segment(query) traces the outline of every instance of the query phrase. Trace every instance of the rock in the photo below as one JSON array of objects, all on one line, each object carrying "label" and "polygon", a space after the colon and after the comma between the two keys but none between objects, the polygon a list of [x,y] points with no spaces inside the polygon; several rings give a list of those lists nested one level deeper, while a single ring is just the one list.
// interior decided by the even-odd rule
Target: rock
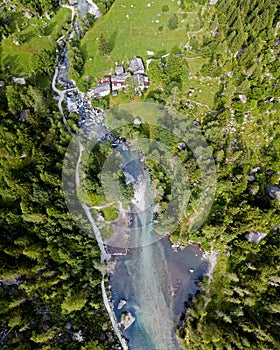
[{"label": "rock", "polygon": [[18,283],[16,279],[16,278],[14,279],[2,279],[1,278],[0,283],[6,286],[17,285]]},{"label": "rock", "polygon": [[137,116],[134,120],[134,125],[140,125],[142,122],[140,118],[138,117]]},{"label": "rock", "polygon": [[119,311],[122,307],[123,309],[123,306],[127,303],[126,300],[120,300],[120,301],[117,308]]},{"label": "rock", "polygon": [[27,12],[25,12],[25,17],[29,19],[31,19],[33,16],[31,13]]},{"label": "rock", "polygon": [[280,224],[278,225],[272,226],[272,229],[275,230],[271,233],[274,235],[275,235],[279,232],[276,231],[280,230]]},{"label": "rock", "polygon": [[266,188],[266,192],[268,196],[272,199],[278,199],[280,202],[280,188],[276,186],[270,185],[269,184]]},{"label": "rock", "polygon": [[71,322],[67,322],[65,325],[65,327],[68,331],[69,330],[72,328],[72,323]]},{"label": "rock", "polygon": [[125,330],[131,326],[134,322],[136,318],[129,312],[126,312],[121,315],[121,321],[120,323],[121,325]]},{"label": "rock", "polygon": [[185,142],[183,142],[179,143],[179,145],[177,147],[177,149],[181,151],[182,150],[186,149],[186,147],[187,147]]},{"label": "rock", "polygon": [[17,83],[18,84],[22,85],[26,84],[26,82],[24,78],[17,77],[13,77],[13,82]]},{"label": "rock", "polygon": [[249,242],[257,244],[267,235],[266,233],[255,231],[250,231],[249,233],[245,234],[245,237]]},{"label": "rock", "polygon": [[80,343],[84,341],[84,337],[81,330],[80,330],[77,332],[73,333],[72,339],[75,341],[79,342]]},{"label": "rock", "polygon": [[105,215],[101,212],[98,214],[97,221],[105,221],[104,216]]},{"label": "rock", "polygon": [[246,103],[247,99],[245,95],[243,94],[239,94],[240,101],[243,103]]},{"label": "rock", "polygon": [[261,169],[259,165],[258,167],[251,169],[250,174],[253,174],[257,172]]}]

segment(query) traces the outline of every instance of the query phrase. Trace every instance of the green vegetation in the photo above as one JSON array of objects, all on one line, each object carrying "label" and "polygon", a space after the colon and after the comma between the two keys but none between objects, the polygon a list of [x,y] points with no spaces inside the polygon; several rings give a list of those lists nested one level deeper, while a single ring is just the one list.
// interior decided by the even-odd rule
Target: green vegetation
[{"label": "green vegetation", "polygon": [[[31,75],[34,69],[33,61],[42,50],[54,52],[56,47],[56,39],[63,35],[71,18],[71,13],[69,9],[61,8],[57,12],[49,21],[46,17],[43,20],[35,16],[29,19],[27,19],[19,10],[17,18],[17,28],[7,39],[2,40],[1,49],[1,64],[2,70],[12,72],[17,75]],[[15,40],[21,45],[15,45]]]},{"label": "green vegetation", "polygon": [[177,29],[178,27],[178,18],[176,14],[173,14],[170,18],[168,22],[168,28],[171,30]]},{"label": "green vegetation", "polygon": [[98,6],[102,13],[104,14],[108,11],[109,11],[110,8],[115,1],[116,0],[96,0],[94,3]]},{"label": "green vegetation", "polygon": [[[157,189],[155,199],[163,214],[171,200],[170,181],[173,172],[169,171],[165,156],[157,146],[156,140],[167,145],[174,170],[177,159],[182,163],[182,176],[189,179],[191,199],[181,220],[169,218],[177,223],[171,232],[171,240],[186,243],[190,240],[199,242],[204,250],[219,250],[218,261],[211,281],[207,278],[201,283],[202,291],[187,310],[188,318],[178,332],[182,349],[280,349],[279,326],[279,201],[268,196],[267,185],[279,186],[280,147],[279,88],[279,3],[275,0],[219,0],[215,6],[210,6],[206,0],[157,2],[128,0],[99,1],[104,16],[95,23],[89,18],[81,24],[85,30],[91,26],[82,39],[75,36],[66,44],[71,65],[69,75],[85,88],[108,72],[117,62],[126,64],[135,54],[148,60],[147,50],[155,53],[147,71],[151,87],[141,96],[135,96],[133,100],[165,104],[164,114],[159,117],[152,112],[131,110],[116,116],[132,122],[137,115],[144,115],[141,126],[119,129],[120,135],[132,138],[141,136],[152,141],[151,145],[143,144],[143,151],[151,152],[147,164]],[[0,79],[5,85],[0,88],[0,144],[1,181],[0,198],[0,346],[7,349],[112,349],[111,327],[101,297],[99,251],[94,239],[79,230],[67,210],[62,193],[61,174],[62,162],[70,137],[59,115],[50,86],[50,79],[55,66],[56,40],[67,32],[71,15],[70,9],[57,8],[57,1],[36,1],[18,0],[16,10],[0,13],[1,33],[1,62]],[[169,125],[172,132],[187,131],[195,123],[213,149],[218,181],[215,200],[210,214],[202,227],[193,233],[189,229],[191,221],[197,210],[201,187],[199,170],[190,148],[178,150],[178,139],[164,129],[149,124]],[[114,183],[110,186],[113,175],[108,173],[101,188],[100,172],[111,149],[109,143],[102,143],[91,153],[84,180],[90,205],[98,207],[95,214],[101,211],[107,221],[117,219],[118,197],[128,201],[133,194],[120,174],[115,174]],[[116,98],[108,97],[94,102],[103,109],[131,101],[132,97],[122,92]],[[245,234],[255,231],[266,233],[266,237],[258,244],[247,241]],[[78,116],[73,113],[68,116],[68,122],[74,129]],[[112,227],[104,223],[103,237],[111,237]],[[17,84],[11,79],[22,75],[27,80],[25,85]],[[112,205],[106,201],[104,191],[111,191]],[[204,158],[205,150],[201,147],[197,156]],[[33,14],[32,18],[25,17],[26,10]],[[52,19],[44,18],[46,10]],[[109,113],[106,120],[113,122]]]},{"label": "green vegetation", "polygon": [[[279,349],[280,339],[276,329],[279,325],[279,298],[277,290],[279,286],[279,230],[275,230],[275,224],[279,222],[279,203],[275,200],[269,199],[265,188],[269,184],[279,185],[277,174],[280,162],[278,141],[279,137],[279,90],[278,83],[279,75],[276,69],[279,52],[277,21],[279,17],[279,6],[275,0],[269,3],[262,1],[243,1],[238,4],[234,1],[224,1],[220,0],[209,24],[215,35],[204,38],[200,45],[192,45],[192,54],[211,59],[201,67],[200,74],[204,79],[202,84],[219,84],[219,88],[214,97],[214,103],[209,106],[218,112],[208,112],[206,116],[202,114],[201,106],[196,106],[194,112],[209,142],[213,148],[217,164],[218,186],[211,214],[202,228],[194,234],[187,236],[193,240],[200,241],[205,248],[219,249],[220,253],[212,282],[205,280],[202,285],[202,293],[196,300],[193,308],[188,309],[189,317],[185,328],[180,331],[183,349]],[[245,237],[246,232],[255,231],[267,233],[267,237],[259,244],[248,242]],[[185,231],[182,227],[179,232],[183,236]],[[190,72],[192,67],[188,59]]]},{"label": "green vegetation", "polygon": [[105,38],[103,34],[101,33],[100,37],[99,38],[99,49],[100,53],[104,56],[109,54],[111,50],[111,49]]},{"label": "green vegetation", "polygon": [[[56,40],[62,35],[70,17],[70,10],[43,7],[43,1],[12,1],[18,5],[16,9],[0,13],[0,21],[8,38],[1,41],[1,60],[0,79],[6,84],[0,88],[0,101],[1,117],[0,126],[1,142],[0,162],[1,166],[0,213],[0,316],[0,347],[7,349],[81,349],[81,343],[85,349],[104,349],[107,342],[111,348],[115,338],[110,336],[111,325],[104,307],[100,287],[101,275],[99,269],[99,250],[94,239],[81,232],[69,214],[62,193],[61,175],[62,161],[71,137],[63,124],[54,99],[50,81],[55,65]],[[22,85],[13,82],[12,77],[24,76],[26,84]],[[48,11],[51,11],[51,20],[39,17],[37,13]],[[23,16],[26,10],[35,16],[29,19]],[[15,38],[22,42],[17,46],[12,43]],[[51,6],[52,2],[46,1],[46,5]]]},{"label": "green vegetation", "polygon": [[[181,346],[185,349],[278,349],[280,344],[277,328],[279,324],[279,267],[279,202],[267,195],[266,189],[269,184],[279,186],[279,134],[280,130],[279,119],[279,26],[276,22],[280,12],[276,2],[244,1],[237,6],[235,1],[219,1],[217,5],[197,14],[205,27],[197,27],[187,22],[186,49],[181,58],[174,51],[166,58],[159,58],[150,63],[148,73],[151,86],[140,100],[159,102],[176,109],[190,121],[196,122],[213,149],[216,163],[218,184],[214,204],[207,220],[199,230],[191,233],[187,229],[196,210],[196,202],[200,192],[199,173],[190,150],[177,151],[178,141],[173,139],[165,132],[152,129],[148,126],[134,127],[129,130],[122,130],[121,134],[130,137],[141,135],[170,145],[174,153],[183,163],[191,185],[191,201],[186,210],[186,215],[171,233],[171,240],[186,243],[190,240],[200,242],[205,250],[215,249],[219,251],[218,261],[211,284],[207,277],[202,284],[202,292],[196,299],[192,308],[188,308],[189,317],[185,324],[178,332],[181,338]],[[162,155],[154,148],[146,162],[157,188],[156,200],[164,211],[170,201],[169,184],[170,177],[159,164]],[[248,241],[244,235],[251,231],[262,232],[268,234],[260,243],[256,244]],[[173,130],[184,130],[189,125],[185,121],[169,117]],[[132,112],[125,117],[131,121],[137,116]],[[209,23],[205,24],[207,18],[211,19]],[[258,18],[265,22],[264,26]]]},{"label": "green vegetation", "polygon": [[[96,23],[86,34],[82,40],[80,46],[85,60],[85,64],[81,81],[84,81],[86,74],[90,76],[92,80],[99,78],[109,73],[110,69],[114,67],[116,62],[126,62],[137,54],[145,60],[150,57],[146,51],[152,51],[163,55],[171,51],[174,46],[178,46],[182,48],[186,41],[186,35],[185,24],[181,22],[183,19],[183,13],[179,12],[180,8],[177,2],[168,2],[169,12],[161,2],[157,2],[130,0],[116,0],[107,14],[99,19]],[[109,44],[111,51],[108,57],[104,58],[103,54],[98,52],[101,33]],[[178,29],[170,30],[168,25],[171,15],[175,18],[173,14],[176,13]],[[191,23],[199,21],[196,17],[192,16]]]}]

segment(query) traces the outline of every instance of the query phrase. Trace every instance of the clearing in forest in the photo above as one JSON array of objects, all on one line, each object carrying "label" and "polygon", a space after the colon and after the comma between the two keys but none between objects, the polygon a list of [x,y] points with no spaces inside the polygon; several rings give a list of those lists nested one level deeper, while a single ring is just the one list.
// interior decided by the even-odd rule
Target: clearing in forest
[{"label": "clearing in forest", "polygon": [[[136,55],[141,57],[144,61],[149,58],[147,51],[153,51],[155,56],[163,55],[171,51],[175,45],[182,49],[187,41],[187,30],[186,25],[189,21],[192,27],[199,21],[198,17],[183,11],[177,1],[156,1],[146,0],[142,1],[136,0],[116,0],[107,14],[100,18],[86,34],[81,43],[81,48],[85,61],[83,73],[81,80],[84,80],[87,75],[92,79],[100,78],[104,75],[110,73],[110,69],[115,66],[115,62],[124,63]],[[99,38],[102,32],[111,49],[110,55],[105,56],[100,53],[98,48]],[[177,20],[178,27],[174,29],[170,29],[170,18],[175,16]]]}]

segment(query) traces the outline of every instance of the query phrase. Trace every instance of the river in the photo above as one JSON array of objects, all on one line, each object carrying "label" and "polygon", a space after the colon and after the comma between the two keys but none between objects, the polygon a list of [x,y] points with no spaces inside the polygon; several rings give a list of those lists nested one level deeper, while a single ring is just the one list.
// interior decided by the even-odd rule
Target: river
[{"label": "river", "polygon": [[[128,232],[130,246],[125,255],[114,255],[114,246],[109,253],[108,243],[103,240],[99,226],[95,221],[90,208],[86,203],[79,203],[90,225],[92,233],[97,240],[101,255],[101,263],[105,265],[113,261],[115,268],[107,272],[109,276],[109,285],[106,290],[105,280],[106,270],[104,268],[101,286],[104,303],[110,317],[115,332],[124,350],[175,350],[179,347],[174,327],[181,322],[186,311],[185,302],[199,290],[196,283],[208,270],[208,261],[196,244],[174,251],[167,237],[158,237],[153,229],[153,220],[154,206],[151,194],[151,182],[150,175],[143,161],[136,157],[137,167],[132,167],[134,173],[129,175],[135,179],[133,184],[134,198],[130,204],[127,220],[130,224]],[[62,55],[54,75],[52,86],[55,93],[59,96],[58,107],[68,131],[72,134],[78,156],[74,168],[73,184],[70,189],[63,185],[69,210],[73,205],[70,200],[76,200],[77,196],[72,196],[73,191],[77,191],[80,185],[79,170],[85,144],[93,134],[102,142],[102,135],[110,132],[106,125],[103,113],[91,107],[85,95],[78,90],[74,83],[65,79],[69,65],[67,61],[67,53],[64,46]],[[78,135],[72,133],[69,127],[62,106],[62,101],[66,101],[71,108],[77,110],[81,118],[79,124],[85,137],[81,139]],[[126,330],[120,326],[122,315],[128,313],[132,315],[134,321]],[[126,151],[130,158],[135,160],[135,155],[127,144]],[[78,10],[72,7],[72,25]],[[67,89],[59,90],[56,86],[57,81]],[[115,152],[123,153],[122,147],[116,147]],[[64,179],[63,183],[69,183],[69,179]],[[85,0],[82,7],[85,12]],[[125,304],[120,307],[121,300]],[[110,297],[107,296],[110,288]]]},{"label": "river", "polygon": [[[133,219],[131,230],[130,245],[136,248],[131,248],[125,256],[116,256],[117,267],[110,275],[111,292],[115,311],[118,322],[121,321],[122,313],[130,312],[136,321],[123,333],[129,341],[129,350],[142,350],[146,349],[157,350],[174,350],[179,349],[178,343],[175,333],[175,325],[179,323],[179,316],[185,312],[184,302],[188,299],[189,294],[194,295],[198,289],[195,283],[199,277],[205,274],[207,267],[207,263],[203,258],[202,251],[195,245],[175,252],[167,238],[155,237],[153,230],[153,205],[151,196],[149,171],[145,172],[138,184],[134,187],[136,191],[137,205],[136,200],[130,209]],[[127,302],[120,310],[119,305],[123,299]]]}]

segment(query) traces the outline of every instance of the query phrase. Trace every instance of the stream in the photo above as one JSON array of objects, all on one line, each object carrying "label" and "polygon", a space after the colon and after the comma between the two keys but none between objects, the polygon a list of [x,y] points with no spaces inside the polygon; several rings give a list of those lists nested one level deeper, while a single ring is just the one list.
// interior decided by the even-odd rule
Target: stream
[{"label": "stream", "polygon": [[[174,326],[183,324],[187,318],[185,302],[190,302],[199,290],[197,283],[207,272],[209,268],[208,258],[197,245],[190,245],[182,249],[176,249],[169,241],[168,237],[158,237],[153,228],[153,220],[154,206],[151,194],[151,178],[142,158],[129,147],[129,143],[123,142],[114,147],[114,152],[127,156],[127,163],[134,161],[134,166],[124,174],[132,179],[134,194],[134,199],[130,202],[126,217],[128,224],[129,246],[134,248],[127,249],[125,254],[117,254],[104,238],[89,206],[84,203],[79,203],[91,227],[91,232],[97,240],[101,256],[101,262],[105,267],[108,262],[114,265],[114,269],[102,271],[102,281],[101,285],[103,300],[114,330],[123,349],[138,350],[180,350]],[[105,117],[102,111],[92,108],[85,94],[81,93],[73,82],[68,80],[69,63],[67,57],[65,42],[62,46],[62,52],[52,82],[53,91],[58,95],[58,108],[68,131],[73,137],[78,157],[74,169],[71,190],[64,184],[64,192],[72,193],[80,187],[80,167],[85,143],[95,137],[101,142],[105,140],[104,135],[110,136],[110,130],[106,125]],[[62,106],[62,101],[66,102],[68,112],[74,111],[80,115],[79,125],[83,138],[73,133],[67,123],[67,119]],[[97,6],[84,0],[79,2],[78,8],[85,14],[89,7],[99,13]],[[72,28],[77,28],[74,22],[78,12],[77,8],[71,7],[72,13]],[[125,326],[120,326],[127,315],[131,315],[131,322]],[[65,90],[59,90],[56,86],[57,82],[64,86]],[[109,276],[109,285],[106,289],[105,276]],[[114,138],[112,144],[117,144]],[[126,147],[124,152],[123,143]]]}]

